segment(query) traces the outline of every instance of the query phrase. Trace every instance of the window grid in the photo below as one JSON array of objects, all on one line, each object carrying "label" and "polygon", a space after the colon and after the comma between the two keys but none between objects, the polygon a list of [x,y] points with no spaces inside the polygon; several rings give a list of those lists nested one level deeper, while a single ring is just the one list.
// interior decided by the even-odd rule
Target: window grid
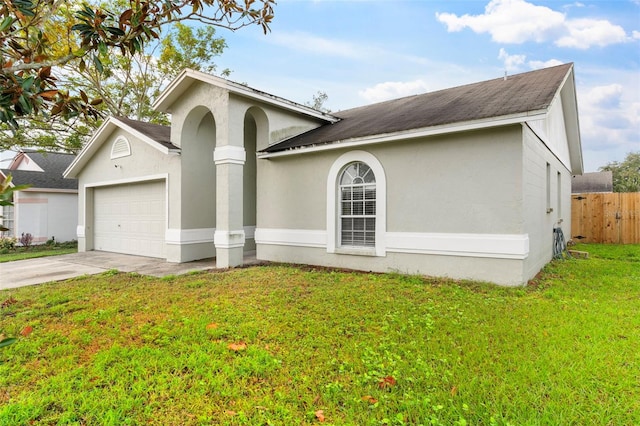
[{"label": "window grid", "polygon": [[8,231],[0,232],[0,236],[5,237],[14,237],[14,206],[5,206],[0,209],[0,212],[3,218],[0,218],[0,222],[5,227],[10,229]]},{"label": "window grid", "polygon": [[365,247],[375,247],[376,198],[376,191],[375,178],[370,168],[364,163],[355,162],[346,166],[340,178],[340,240],[342,246]]}]

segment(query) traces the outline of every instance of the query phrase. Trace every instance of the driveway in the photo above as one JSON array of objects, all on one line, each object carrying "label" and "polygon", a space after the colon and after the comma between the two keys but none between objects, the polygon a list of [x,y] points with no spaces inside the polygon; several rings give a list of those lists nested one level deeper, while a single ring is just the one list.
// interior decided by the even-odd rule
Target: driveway
[{"label": "driveway", "polygon": [[[113,269],[123,272],[135,272],[140,274],[161,277],[168,275],[180,275],[193,271],[206,270],[215,268],[215,259],[208,259],[184,263],[170,263],[161,259],[95,251],[86,252],[24,260],[4,263],[0,263],[0,290],[67,279],[84,275],[98,274]],[[245,257],[245,264],[255,263],[255,255]]]}]

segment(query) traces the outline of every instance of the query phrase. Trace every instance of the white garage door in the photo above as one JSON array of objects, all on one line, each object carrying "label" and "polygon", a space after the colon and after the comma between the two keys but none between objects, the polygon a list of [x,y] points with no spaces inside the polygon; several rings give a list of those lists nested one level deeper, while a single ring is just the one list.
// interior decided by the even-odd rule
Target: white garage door
[{"label": "white garage door", "polygon": [[96,250],[163,258],[165,257],[164,246],[166,222],[165,185],[164,181],[148,182],[96,188],[94,192],[94,246]]}]

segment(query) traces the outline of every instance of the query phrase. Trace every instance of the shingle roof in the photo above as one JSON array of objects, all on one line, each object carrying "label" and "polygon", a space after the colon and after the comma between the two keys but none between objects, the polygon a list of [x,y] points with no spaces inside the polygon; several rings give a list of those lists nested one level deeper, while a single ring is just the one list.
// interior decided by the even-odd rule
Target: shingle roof
[{"label": "shingle roof", "polygon": [[325,125],[266,148],[263,152],[276,152],[304,146],[324,144],[369,136],[378,135],[443,125],[505,116],[547,109],[573,65],[570,63],[540,70],[508,76],[506,80],[501,78],[393,100],[334,113],[342,121]]},{"label": "shingle roof", "polygon": [[63,153],[41,152],[29,150],[24,150],[28,157],[36,163],[44,171],[14,170],[9,170],[5,169],[1,170],[4,175],[12,174],[12,184],[19,185],[27,184],[34,188],[61,189],[78,189],[78,179],[65,179],[62,175],[66,168],[71,164],[76,155]]},{"label": "shingle roof", "polygon": [[171,127],[167,126],[149,123],[118,116],[116,119],[145,135],[156,142],[170,149],[180,149],[171,143],[170,139]]},{"label": "shingle roof", "polygon": [[613,192],[613,177],[611,171],[605,171],[601,172],[585,173],[582,175],[573,175],[571,184],[572,188],[572,193],[581,193],[604,192]]}]

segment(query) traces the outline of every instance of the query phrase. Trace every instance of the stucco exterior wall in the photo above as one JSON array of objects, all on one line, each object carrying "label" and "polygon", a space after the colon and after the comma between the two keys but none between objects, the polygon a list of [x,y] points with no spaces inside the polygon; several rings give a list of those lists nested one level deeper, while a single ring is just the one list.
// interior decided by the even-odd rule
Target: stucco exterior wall
[{"label": "stucco exterior wall", "polygon": [[30,233],[33,237],[33,244],[41,244],[54,237],[57,242],[76,240],[76,234],[78,193],[60,192],[32,191],[19,191],[14,194],[14,214],[15,236],[19,238],[22,233]]},{"label": "stucco exterior wall", "polygon": [[[116,129],[99,148],[88,163],[79,173],[77,234],[79,251],[93,250],[93,190],[102,186],[129,184],[146,180],[166,180],[168,200],[174,200],[177,204],[170,202],[166,205],[169,222],[177,215],[179,221],[179,203],[181,190],[180,175],[180,156],[176,154],[165,154],[147,143],[120,129]],[[111,150],[113,142],[120,136],[127,138],[131,147],[131,155],[111,160]]]},{"label": "stucco exterior wall", "polygon": [[348,150],[319,151],[311,154],[287,156],[258,161],[258,200],[257,251],[259,259],[290,261],[380,271],[397,271],[486,280],[515,286],[523,282],[523,261],[528,251],[528,238],[523,218],[522,169],[522,132],[520,124],[496,129],[461,133],[418,140],[372,145],[359,148],[374,156],[381,163],[386,179],[386,215],[385,256],[364,256],[326,253],[327,235],[335,230],[327,230],[327,194],[330,190],[327,175],[333,163]]},{"label": "stucco exterior wall", "polygon": [[523,171],[524,215],[525,225],[530,236],[530,253],[525,263],[524,275],[526,279],[531,279],[552,257],[553,230],[560,220],[564,235],[569,237],[571,226],[571,173],[567,168],[547,147],[535,132],[525,125],[523,132]]}]

